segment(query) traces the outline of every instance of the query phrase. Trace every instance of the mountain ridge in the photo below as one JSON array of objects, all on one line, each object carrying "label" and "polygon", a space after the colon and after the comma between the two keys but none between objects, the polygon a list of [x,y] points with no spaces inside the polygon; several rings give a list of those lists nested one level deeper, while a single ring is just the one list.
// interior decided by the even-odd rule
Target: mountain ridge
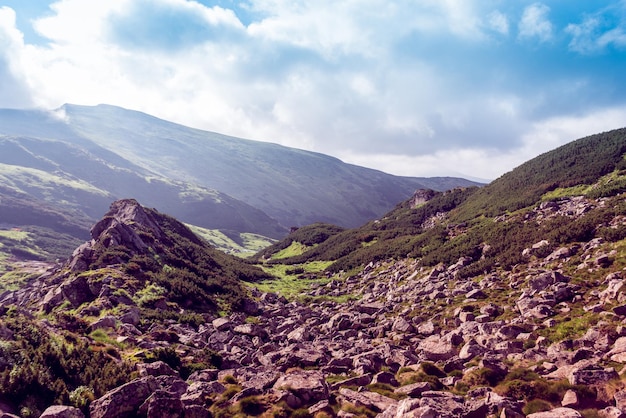
[{"label": "mountain ridge", "polygon": [[[185,127],[146,114],[109,105],[89,106],[66,105],[54,111],[0,109],[0,184],[23,197],[21,207],[32,213],[54,212],[56,217],[71,220],[76,213],[77,225],[58,230],[64,234],[69,228],[78,239],[87,236],[89,223],[98,219],[112,201],[124,198],[135,198],[146,206],[155,207],[197,227],[216,230],[218,234],[233,240],[233,246],[247,241],[242,234],[264,235],[266,243],[284,236],[290,227],[313,221],[358,225],[385,212],[398,201],[410,196],[416,184],[422,187],[422,180],[392,176],[381,172],[343,163],[334,157],[262,142],[241,139]],[[468,181],[460,179],[434,179],[430,180],[434,188],[445,189]],[[56,228],[58,224],[49,222],[37,227]],[[6,214],[17,206],[11,205],[3,209]],[[12,217],[19,220],[20,215],[13,212]],[[216,245],[221,245],[222,239],[215,239]],[[7,203],[16,197],[6,196]]]}]

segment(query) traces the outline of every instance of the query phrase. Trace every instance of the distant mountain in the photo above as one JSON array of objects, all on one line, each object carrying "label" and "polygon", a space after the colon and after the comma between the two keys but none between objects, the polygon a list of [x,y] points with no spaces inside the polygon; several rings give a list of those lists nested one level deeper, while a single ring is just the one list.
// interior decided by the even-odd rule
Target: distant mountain
[{"label": "distant mountain", "polygon": [[[383,214],[398,202],[407,198],[418,188],[441,190],[477,184],[464,179],[454,178],[418,178],[400,177],[344,163],[330,156],[262,142],[241,139],[185,127],[138,112],[107,105],[91,106],[65,105],[55,112],[5,110],[0,112],[0,134],[58,141],[92,154],[106,165],[113,165],[126,175],[138,175],[143,178],[155,177],[183,183],[191,188],[195,186],[221,192],[261,210],[286,227],[303,225],[319,221],[354,227]],[[141,187],[134,182],[131,190],[112,190],[104,188],[116,197],[137,197],[144,204],[168,211],[151,191]],[[80,168],[83,174],[91,171],[89,162]],[[125,187],[112,180],[106,183],[111,187]],[[152,198],[137,196],[143,190]],[[37,150],[27,153],[37,159]],[[174,213],[178,217],[189,222],[183,215]],[[241,226],[238,230],[252,231]]]}]

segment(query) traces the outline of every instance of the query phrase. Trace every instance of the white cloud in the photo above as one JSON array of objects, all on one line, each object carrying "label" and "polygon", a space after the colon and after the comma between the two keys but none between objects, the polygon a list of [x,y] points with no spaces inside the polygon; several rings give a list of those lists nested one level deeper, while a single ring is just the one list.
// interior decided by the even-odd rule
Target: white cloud
[{"label": "white cloud", "polygon": [[[194,127],[337,155],[349,161],[404,175],[450,175],[459,173],[492,179],[530,156],[543,146],[577,138],[577,131],[559,131],[558,126],[577,126],[575,121],[588,119],[573,116],[566,124],[558,119],[537,122],[538,107],[548,108],[554,95],[579,97],[581,93],[562,90],[561,85],[572,86],[571,80],[545,80],[543,87],[508,65],[504,56],[489,56],[497,38],[500,55],[520,45],[510,38],[512,9],[507,7],[507,15],[493,7],[503,7],[501,1],[437,0],[365,0],[302,2],[287,0],[250,0],[247,28],[231,10],[187,0],[112,0],[104,2],[61,0],[53,4],[51,14],[34,22],[40,34],[50,40],[49,44],[25,45],[8,9],[0,9],[0,85],[21,86],[19,96],[49,110],[66,102],[84,104],[108,103],[139,110]],[[525,8],[519,23],[519,39],[546,41],[554,38],[554,28],[548,19],[549,7],[537,2]],[[604,44],[620,45],[623,33],[605,31]],[[159,24],[170,15],[177,23],[164,32]],[[555,141],[540,137],[540,128],[552,133]],[[545,88],[548,82],[559,87],[556,92]],[[601,126],[620,123],[615,117]],[[17,107],[15,100],[0,105]],[[574,109],[581,115],[590,113],[584,109]],[[485,65],[481,52],[491,61]]]},{"label": "white cloud", "polygon": [[535,38],[540,42],[546,42],[551,40],[553,36],[553,25],[548,18],[550,8],[542,3],[535,3],[523,9],[524,11],[519,23],[519,39],[531,39]]},{"label": "white cloud", "polygon": [[509,22],[507,16],[499,11],[493,11],[487,16],[488,18],[487,23],[487,27],[503,35],[508,35],[509,31]]},{"label": "white cloud", "polygon": [[23,38],[22,34],[16,29],[16,16],[14,11],[7,7],[0,7],[0,107],[9,107],[20,108],[32,106],[31,96],[29,87],[22,71],[22,51],[24,47]]}]

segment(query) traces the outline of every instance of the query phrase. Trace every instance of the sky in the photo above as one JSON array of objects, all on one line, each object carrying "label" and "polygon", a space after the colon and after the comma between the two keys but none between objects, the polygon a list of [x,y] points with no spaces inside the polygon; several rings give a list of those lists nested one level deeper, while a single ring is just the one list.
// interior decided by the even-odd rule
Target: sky
[{"label": "sky", "polygon": [[492,180],[535,156],[581,137],[626,126],[626,0],[569,1],[481,0],[111,0],[0,0],[0,108],[57,108],[66,103],[89,105],[104,103],[141,111],[195,128],[329,154],[345,161],[402,176],[459,176]]}]

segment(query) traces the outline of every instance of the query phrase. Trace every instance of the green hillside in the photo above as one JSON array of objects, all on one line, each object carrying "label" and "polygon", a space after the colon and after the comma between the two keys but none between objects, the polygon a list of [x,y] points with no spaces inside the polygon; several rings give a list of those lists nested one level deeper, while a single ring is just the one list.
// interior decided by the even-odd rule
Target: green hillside
[{"label": "green hillside", "polygon": [[[418,259],[423,266],[433,266],[439,263],[453,264],[461,257],[470,257],[461,273],[469,276],[489,271],[497,265],[509,269],[523,261],[522,251],[529,246],[544,239],[551,243],[541,251],[548,252],[557,246],[598,237],[611,241],[620,240],[626,232],[624,226],[597,228],[598,223],[612,218],[625,211],[625,203],[616,195],[626,190],[626,177],[624,156],[626,152],[626,128],[580,139],[531,160],[483,188],[467,188],[435,193],[433,199],[422,205],[413,208],[409,201],[403,202],[386,215],[359,228],[338,232],[313,246],[298,237],[298,231],[256,256],[265,259],[267,263],[298,264],[314,261],[332,262],[326,270],[332,272],[361,268],[369,263],[394,258],[412,257]],[[541,202],[577,195],[592,198],[604,197],[608,199],[605,205],[595,208],[583,217],[573,220],[563,216],[542,223],[524,222],[524,215]],[[295,241],[306,245],[299,253],[277,260],[269,253],[291,245]],[[503,222],[508,215],[510,222]]]}]

